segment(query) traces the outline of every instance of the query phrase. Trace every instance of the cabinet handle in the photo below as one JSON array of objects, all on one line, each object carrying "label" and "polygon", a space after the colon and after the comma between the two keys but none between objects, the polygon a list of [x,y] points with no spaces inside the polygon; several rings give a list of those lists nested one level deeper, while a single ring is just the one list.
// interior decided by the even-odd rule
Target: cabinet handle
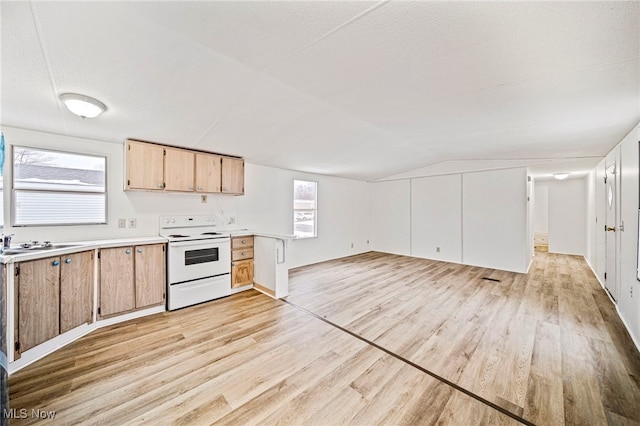
[{"label": "cabinet handle", "polygon": [[56,260],[52,262],[53,266],[57,266],[61,263],[57,260]]},{"label": "cabinet handle", "polygon": [[191,190],[195,189],[194,188],[193,185],[190,185],[189,188]]},{"label": "cabinet handle", "polygon": [[72,263],[72,259],[69,258],[65,260],[65,263],[68,264]]},{"label": "cabinet handle", "polygon": [[246,244],[246,240],[242,240],[242,242],[241,240],[242,244]]},{"label": "cabinet handle", "polygon": [[240,255],[243,255],[244,257],[245,253],[244,251],[240,253],[242,254]]},{"label": "cabinet handle", "polygon": [[129,249],[127,249],[125,253],[127,254],[131,254],[131,250]]},{"label": "cabinet handle", "polygon": [[137,248],[137,252],[139,253],[142,253],[143,251],[143,250],[139,248],[138,250]]},{"label": "cabinet handle", "polygon": [[160,183],[158,184],[157,185],[158,188],[163,188],[163,183]]},{"label": "cabinet handle", "polygon": [[197,188],[198,191],[202,191],[203,188],[199,186]]}]

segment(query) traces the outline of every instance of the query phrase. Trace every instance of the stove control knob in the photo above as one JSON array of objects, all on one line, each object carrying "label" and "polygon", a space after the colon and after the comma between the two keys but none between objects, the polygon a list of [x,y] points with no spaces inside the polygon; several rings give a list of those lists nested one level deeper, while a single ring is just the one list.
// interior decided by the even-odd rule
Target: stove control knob
[{"label": "stove control knob", "polygon": [[171,223],[175,223],[175,219],[173,218],[171,218],[170,221]]}]

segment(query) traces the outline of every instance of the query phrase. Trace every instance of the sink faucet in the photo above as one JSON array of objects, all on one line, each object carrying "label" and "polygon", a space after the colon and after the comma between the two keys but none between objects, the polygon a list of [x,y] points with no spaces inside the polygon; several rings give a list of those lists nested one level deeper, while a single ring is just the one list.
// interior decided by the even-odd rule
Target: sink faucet
[{"label": "sink faucet", "polygon": [[3,249],[7,249],[9,248],[11,244],[11,240],[14,235],[15,234],[10,234],[6,235],[2,234],[0,236],[2,239],[2,247]]}]

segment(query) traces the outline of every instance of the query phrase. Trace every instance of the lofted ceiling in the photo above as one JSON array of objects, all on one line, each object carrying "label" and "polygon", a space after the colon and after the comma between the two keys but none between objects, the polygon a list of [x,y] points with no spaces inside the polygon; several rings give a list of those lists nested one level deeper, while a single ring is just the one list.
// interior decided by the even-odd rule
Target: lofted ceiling
[{"label": "lofted ceiling", "polygon": [[[1,2],[1,124],[120,143],[128,137],[246,157],[250,163],[364,180],[375,180],[452,162],[519,162],[566,159],[598,162],[640,119],[640,2],[607,2],[287,1]],[[57,97],[68,91],[100,99],[109,109],[99,118],[82,120],[67,111]]]}]

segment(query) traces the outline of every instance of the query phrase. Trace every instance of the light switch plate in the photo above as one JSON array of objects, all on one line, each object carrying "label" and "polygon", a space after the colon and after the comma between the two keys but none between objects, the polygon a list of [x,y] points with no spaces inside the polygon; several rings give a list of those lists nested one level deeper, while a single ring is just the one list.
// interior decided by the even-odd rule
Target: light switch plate
[{"label": "light switch plate", "polygon": [[126,219],[122,218],[120,219],[118,219],[118,228],[126,228]]}]

